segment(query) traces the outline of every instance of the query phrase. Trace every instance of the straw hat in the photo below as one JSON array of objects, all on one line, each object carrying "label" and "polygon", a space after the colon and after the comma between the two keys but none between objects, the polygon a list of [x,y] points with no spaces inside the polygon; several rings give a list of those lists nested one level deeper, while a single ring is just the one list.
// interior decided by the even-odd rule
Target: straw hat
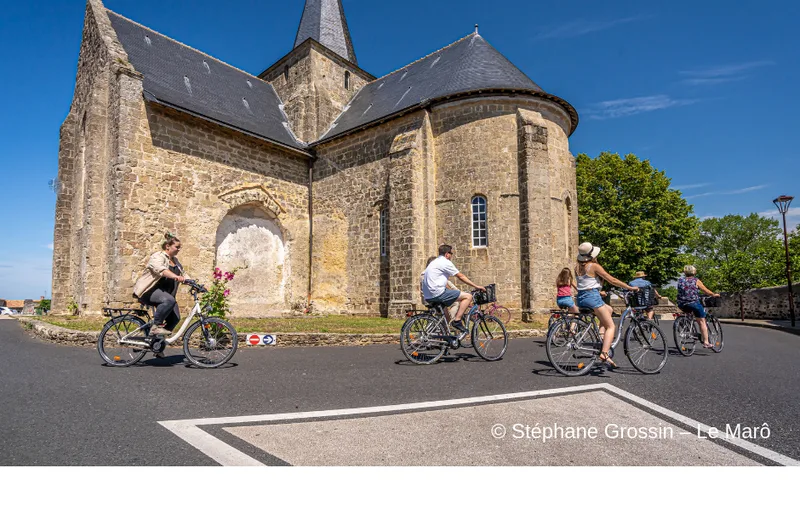
[{"label": "straw hat", "polygon": [[600,252],[600,248],[595,246],[588,242],[583,242],[585,243],[580,244],[578,248],[579,253],[576,259],[580,262],[586,262],[597,257]]},{"label": "straw hat", "polygon": [[647,276],[645,272],[641,271],[637,271],[634,276],[633,278],[643,278]]}]

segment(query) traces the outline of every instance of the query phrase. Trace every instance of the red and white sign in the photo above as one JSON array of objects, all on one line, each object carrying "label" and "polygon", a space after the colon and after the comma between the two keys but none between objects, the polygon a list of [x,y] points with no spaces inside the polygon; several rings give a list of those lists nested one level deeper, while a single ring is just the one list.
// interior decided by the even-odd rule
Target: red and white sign
[{"label": "red and white sign", "polygon": [[247,341],[250,345],[255,346],[261,345],[272,346],[276,345],[277,341],[277,336],[274,334],[256,333],[258,334],[247,334]]},{"label": "red and white sign", "polygon": [[258,334],[252,334],[248,335],[247,340],[250,345],[259,345],[262,341],[262,337]]}]

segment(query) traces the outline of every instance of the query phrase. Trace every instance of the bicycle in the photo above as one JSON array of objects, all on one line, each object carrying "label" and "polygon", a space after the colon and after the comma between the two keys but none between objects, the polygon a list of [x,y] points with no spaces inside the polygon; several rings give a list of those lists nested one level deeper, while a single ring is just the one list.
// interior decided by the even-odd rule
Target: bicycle
[{"label": "bicycle", "polygon": [[[702,334],[694,315],[691,313],[682,312],[673,314],[675,318],[673,325],[673,330],[674,342],[677,350],[686,357],[690,356],[694,353],[697,343],[702,341]],[[724,346],[724,339],[721,324],[717,318],[713,315],[711,308],[718,306],[718,300],[714,297],[702,296],[699,301],[707,310],[706,320],[709,341],[712,345],[711,349],[716,353],[722,352]]]},{"label": "bicycle", "polygon": [[465,316],[465,322],[468,328],[466,332],[460,332],[453,335],[444,313],[444,307],[440,304],[434,304],[425,311],[414,315],[407,319],[401,329],[400,339],[401,349],[406,358],[414,364],[427,365],[434,363],[453,350],[468,346],[461,342],[469,335],[470,344],[481,358],[488,361],[496,361],[501,359],[507,350],[508,337],[504,324],[498,317],[489,315],[481,310],[481,305],[488,303],[494,296],[494,285],[485,286],[491,294],[486,295],[481,291],[472,291],[474,304]]},{"label": "bicycle", "polygon": [[497,305],[496,301],[491,303],[485,311],[487,315],[491,316],[495,316],[499,318],[504,324],[508,324],[511,319],[511,311],[504,306]]},{"label": "bicycle", "polygon": [[[546,347],[548,358],[555,369],[564,376],[579,376],[588,373],[596,362],[602,350],[602,343],[597,322],[593,320],[580,319],[562,320],[556,322],[548,332]],[[667,360],[667,347],[664,333],[653,321],[646,319],[643,314],[634,312],[646,308],[637,301],[633,305],[630,299],[636,299],[635,293],[628,291],[612,291],[624,300],[627,305],[621,316],[616,335],[609,352],[609,357],[613,357],[612,351],[620,342],[625,321],[630,318],[630,322],[625,330],[624,348],[626,355],[633,366],[642,374],[655,374],[662,370]],[[591,309],[581,309],[581,315],[594,314]]]},{"label": "bicycle", "polygon": [[201,308],[198,295],[208,291],[203,286],[192,280],[187,280],[183,283],[188,285],[195,304],[179,330],[171,337],[150,335],[150,329],[154,324],[147,309],[103,308],[103,314],[112,318],[103,326],[97,345],[98,352],[107,365],[118,367],[128,367],[140,361],[148,351],[154,352],[157,346],[162,349],[183,337],[183,353],[192,365],[202,368],[217,368],[230,361],[237,349],[238,343],[237,332],[231,324],[219,318],[205,316],[210,307]]}]

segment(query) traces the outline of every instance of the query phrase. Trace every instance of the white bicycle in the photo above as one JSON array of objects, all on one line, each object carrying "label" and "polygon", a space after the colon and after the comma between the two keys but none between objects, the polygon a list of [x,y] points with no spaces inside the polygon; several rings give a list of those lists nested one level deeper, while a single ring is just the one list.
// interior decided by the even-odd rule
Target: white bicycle
[{"label": "white bicycle", "polygon": [[118,367],[127,367],[139,362],[149,351],[160,350],[176,342],[183,336],[183,351],[186,358],[194,365],[201,368],[216,368],[228,363],[237,350],[238,341],[237,332],[231,324],[219,318],[206,316],[203,312],[209,312],[208,308],[202,309],[198,295],[207,292],[206,288],[192,280],[187,280],[183,283],[190,286],[190,293],[194,299],[195,305],[177,332],[170,338],[150,334],[150,329],[154,324],[147,309],[123,309],[103,308],[103,314],[112,318],[103,327],[97,345],[98,352],[107,365]]}]

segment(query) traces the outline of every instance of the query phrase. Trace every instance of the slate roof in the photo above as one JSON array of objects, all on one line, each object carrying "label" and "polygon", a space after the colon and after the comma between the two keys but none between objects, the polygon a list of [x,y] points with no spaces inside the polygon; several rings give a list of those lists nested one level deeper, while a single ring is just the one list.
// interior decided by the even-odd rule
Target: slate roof
[{"label": "slate roof", "polygon": [[108,10],[111,23],[133,67],[144,75],[143,87],[148,100],[177,108],[267,140],[302,151],[306,147],[297,140],[290,129],[288,120],[282,110],[281,101],[272,85],[258,78],[162,35]]},{"label": "slate roof", "polygon": [[471,92],[507,90],[531,94],[551,100],[561,105],[570,115],[573,131],[578,124],[578,115],[574,108],[561,98],[548,94],[515,66],[476,32],[397,71],[376,80],[362,87],[330,128],[317,142],[326,140],[434,100]]},{"label": "slate roof", "polygon": [[357,61],[341,0],[306,0],[305,6],[294,44],[295,49],[310,37],[352,63],[357,65]]}]

